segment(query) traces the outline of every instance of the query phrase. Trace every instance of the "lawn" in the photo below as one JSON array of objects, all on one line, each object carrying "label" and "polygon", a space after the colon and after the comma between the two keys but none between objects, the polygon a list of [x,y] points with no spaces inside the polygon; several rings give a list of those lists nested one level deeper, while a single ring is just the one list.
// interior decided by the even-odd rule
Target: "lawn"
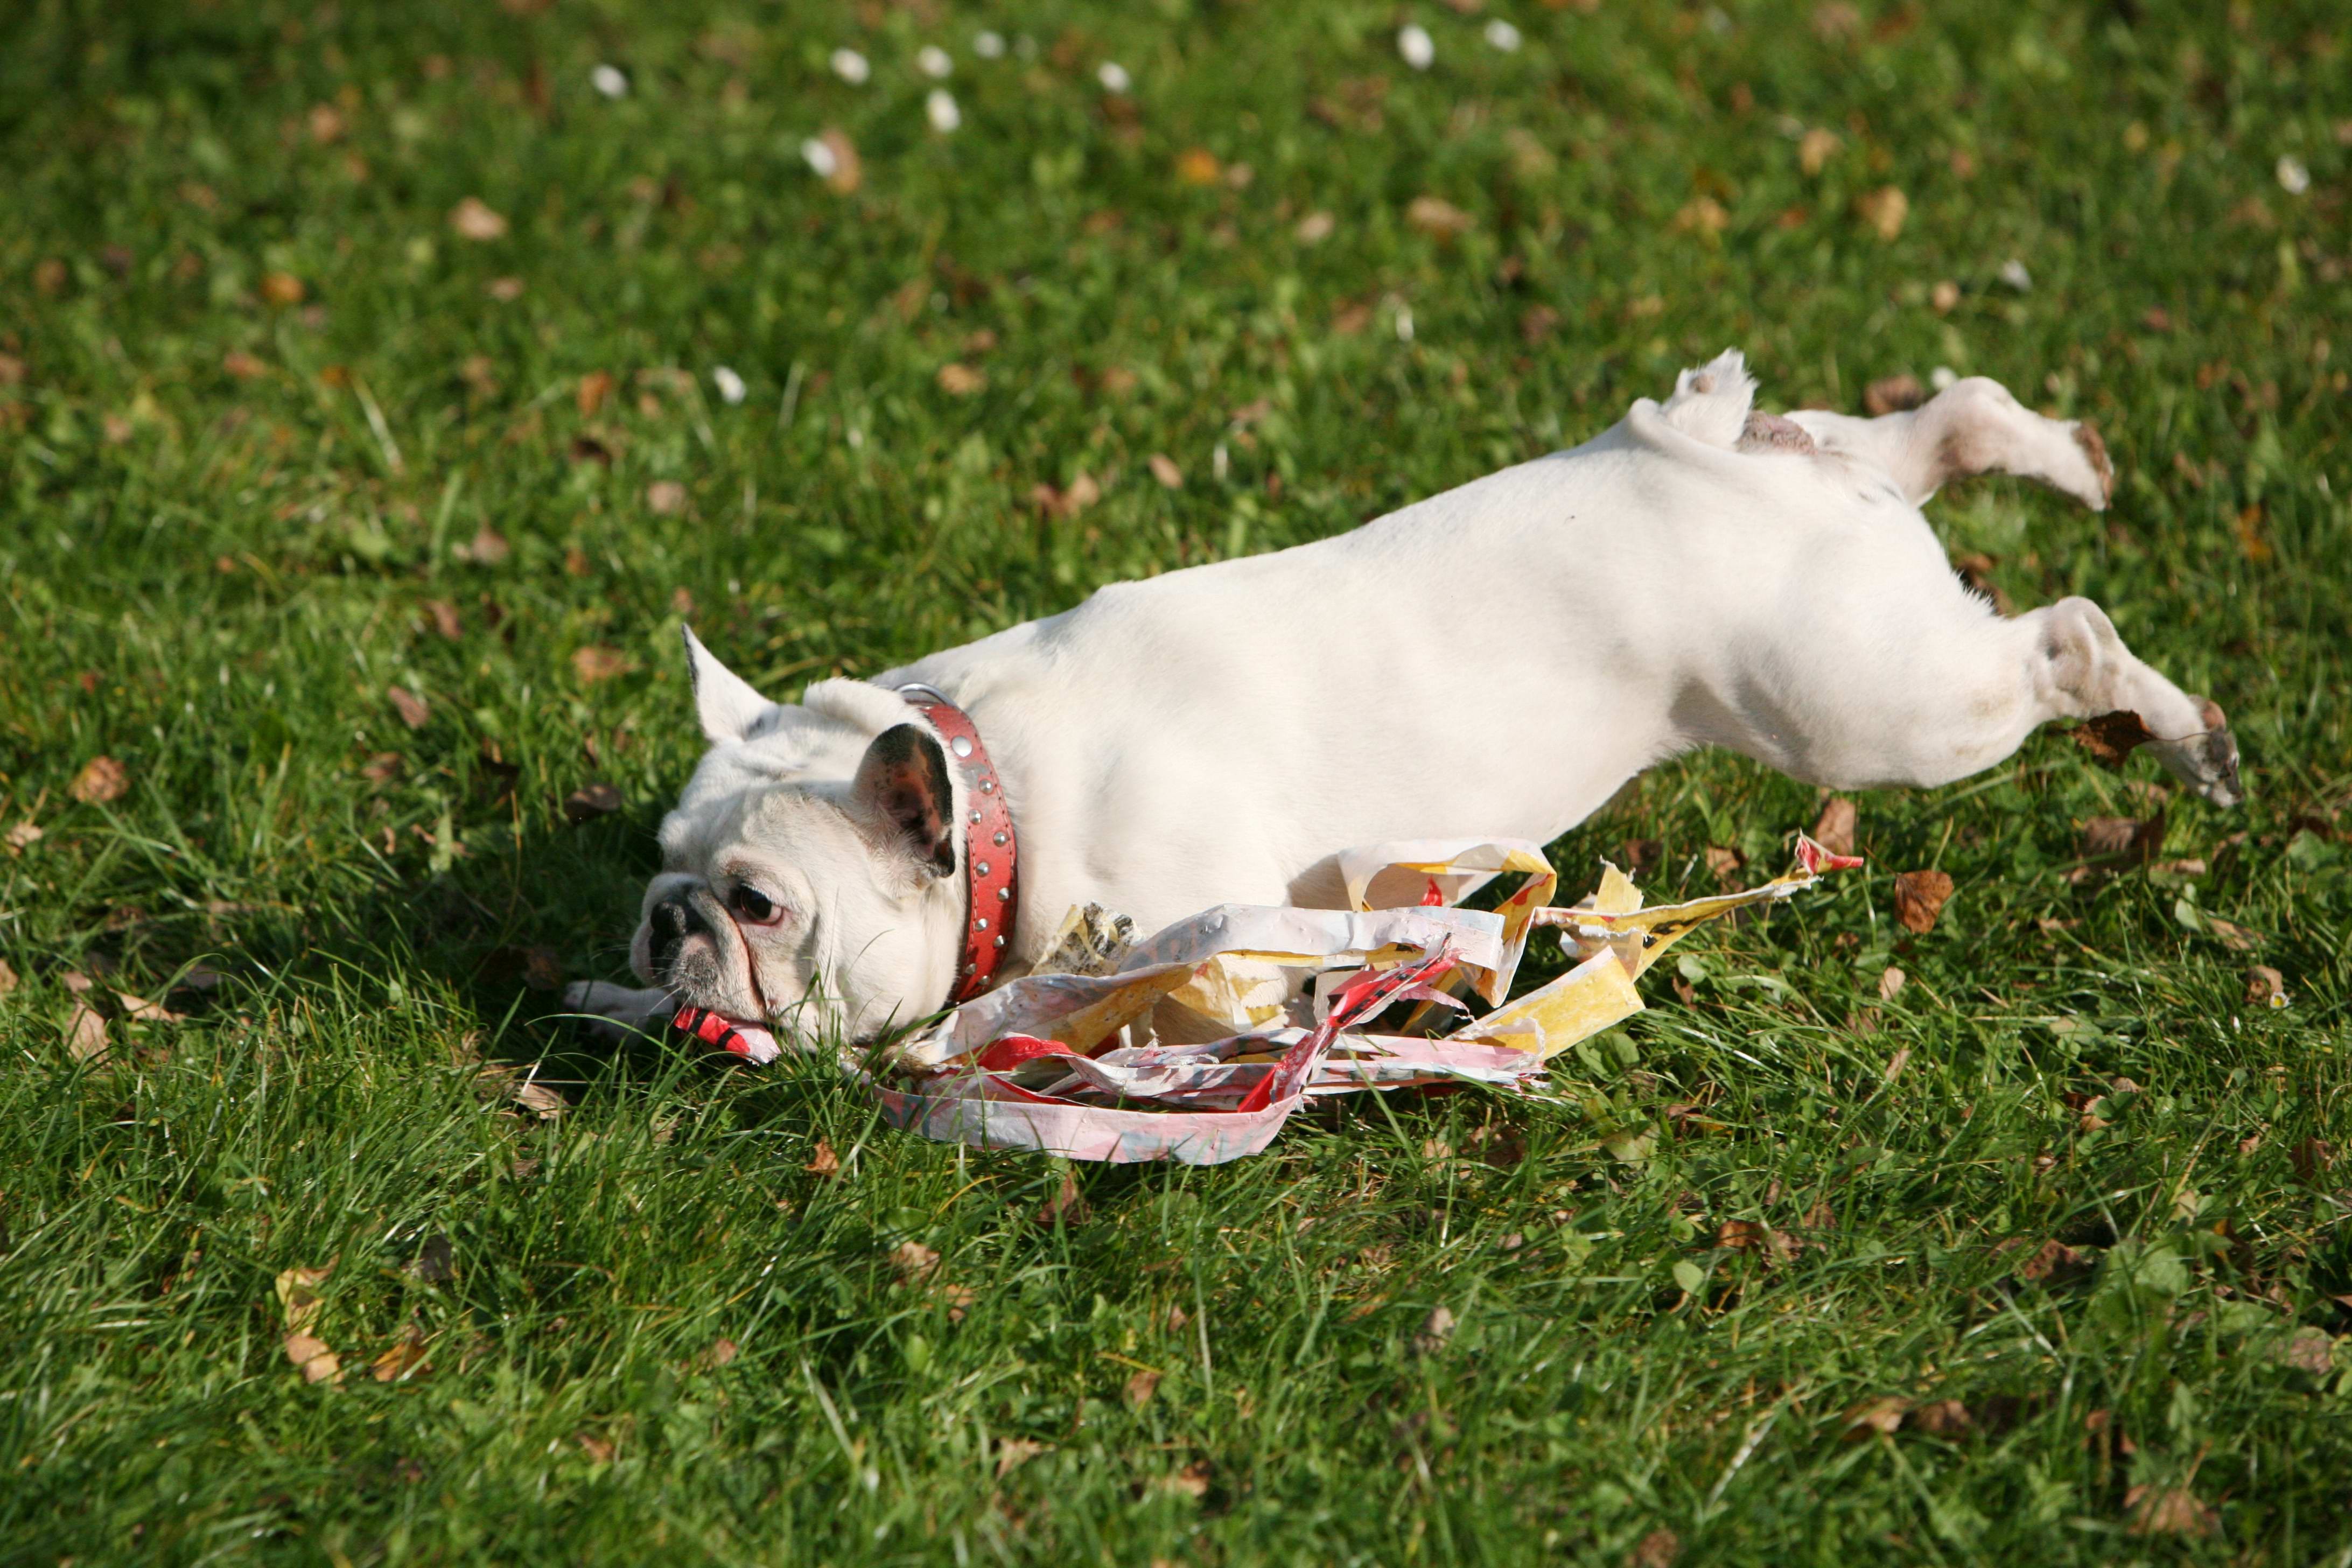
[{"label": "lawn", "polygon": [[[1569,4],[901,5],[19,0],[0,28],[0,1560],[64,1562],[1378,1563],[2352,1562],[2351,720],[2352,29],[2335,5]],[[1726,343],[1745,347],[1772,405],[1860,408],[1886,377],[1983,374],[2106,433],[2120,477],[2104,518],[2009,480],[1966,485],[1930,507],[1959,567],[2019,608],[2091,594],[2146,658],[2231,710],[2253,798],[2228,814],[2051,733],[1963,785],[1855,798],[1866,869],[1763,919],[1707,932],[1645,983],[1650,1010],[1562,1062],[1547,1104],[1469,1094],[1322,1112],[1232,1167],[1073,1167],[913,1141],[821,1067],[732,1073],[661,1047],[599,1048],[560,1018],[564,979],[618,978],[656,822],[696,756],[679,625],[779,695],[1064,608],[1098,584],[1313,538],[1594,432]],[[1572,896],[1611,855],[1663,895],[1772,874],[1821,799],[1736,757],[1664,766],[1553,848]],[[1932,866],[1957,884],[1932,931],[1895,922],[1891,877]]]}]

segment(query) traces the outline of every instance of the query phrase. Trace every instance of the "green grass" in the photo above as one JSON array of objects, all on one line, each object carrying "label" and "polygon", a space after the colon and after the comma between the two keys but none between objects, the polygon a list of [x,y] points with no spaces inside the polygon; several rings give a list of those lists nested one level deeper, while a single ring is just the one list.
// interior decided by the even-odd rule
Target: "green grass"
[{"label": "green grass", "polygon": [[[934,8],[22,0],[0,31],[0,827],[43,831],[0,856],[0,1559],[828,1563],[2342,1563],[2352,1545],[2352,1037],[2346,1026],[2352,776],[2347,679],[2352,59],[2340,6],[1520,6],[1517,54],[1434,5],[1435,68],[1404,68],[1386,4]],[[1063,1169],[899,1137],[829,1077],[590,1049],[532,980],[617,975],[655,822],[695,756],[677,625],[780,692],[1062,608],[1098,583],[1311,538],[1594,431],[1726,342],[1746,347],[1773,402],[1858,407],[1867,381],[1948,364],[2105,428],[2122,478],[2105,519],[2005,482],[1947,495],[1931,515],[2020,606],[2093,594],[2147,658],[2232,712],[2254,799],[2226,816],[2045,735],[2000,772],[1943,792],[1860,799],[1866,875],[1694,945],[1631,1026],[1570,1059],[1549,1106],[1468,1096],[1341,1109],[1229,1169],[1076,1169],[1082,1206],[1040,1220]],[[1660,840],[1655,887],[1706,887],[1709,846],[1772,869],[1813,793],[1731,758],[1664,767],[1555,850],[1572,891],[1625,839]],[[68,972],[190,1006],[184,1024],[114,1024],[105,1063],[68,1050]],[[2168,869],[2072,879],[2080,821],[2162,805]],[[314,1326],[348,1376],[310,1387],[281,1353],[280,1272],[333,1263]],[[1930,935],[1893,925],[1889,875],[1936,864],[1959,889]],[[964,128],[931,134],[913,53],[947,45]],[[1970,1418],[1851,1433],[1846,1412],[1876,1400],[1959,1401]],[[542,1121],[479,1062],[536,1063],[575,1103]],[[856,143],[862,186],[828,192],[799,150],[826,126]],[[400,1384],[367,1373],[413,1326],[431,1370]],[[576,827],[558,803],[599,779],[627,805]],[[447,216],[474,196],[508,219],[502,238],[462,238]],[[128,774],[110,804],[68,794],[101,753]],[[899,1284],[889,1256],[910,1240],[941,1256],[930,1283]],[[2248,1008],[2248,963],[2280,969],[2294,1005]],[[1423,195],[1468,216],[1449,241],[1407,222]],[[991,64],[969,47],[987,25],[1035,40]],[[1893,239],[1864,220],[1886,185],[1909,200]],[[844,42],[875,62],[863,89],[824,68]],[[1083,510],[1035,503],[1086,474],[1101,494]],[[600,60],[630,71],[624,100],[590,89]],[[1811,174],[1799,136],[1837,133]]]}]

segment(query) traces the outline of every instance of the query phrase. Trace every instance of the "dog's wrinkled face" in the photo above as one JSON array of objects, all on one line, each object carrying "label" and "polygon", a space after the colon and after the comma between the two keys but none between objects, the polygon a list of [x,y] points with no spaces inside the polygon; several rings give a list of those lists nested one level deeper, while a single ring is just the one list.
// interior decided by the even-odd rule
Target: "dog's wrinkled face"
[{"label": "dog's wrinkled face", "polygon": [[961,918],[950,783],[944,753],[929,730],[898,721],[867,741],[856,722],[906,712],[873,687],[801,708],[781,708],[760,698],[689,638],[703,724],[714,745],[660,830],[664,869],[648,886],[630,958],[637,975],[683,1002],[772,1030],[786,1045],[864,1040],[926,1016],[944,1000]]}]

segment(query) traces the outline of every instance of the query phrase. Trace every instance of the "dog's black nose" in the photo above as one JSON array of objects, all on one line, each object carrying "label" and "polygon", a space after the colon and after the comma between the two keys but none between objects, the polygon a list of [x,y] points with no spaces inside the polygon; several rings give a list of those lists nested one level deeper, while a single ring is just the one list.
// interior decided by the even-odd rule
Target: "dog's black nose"
[{"label": "dog's black nose", "polygon": [[689,935],[709,934],[708,923],[686,896],[682,895],[656,904],[648,916],[652,938],[651,944],[652,965],[656,974],[668,973],[683,942]]}]

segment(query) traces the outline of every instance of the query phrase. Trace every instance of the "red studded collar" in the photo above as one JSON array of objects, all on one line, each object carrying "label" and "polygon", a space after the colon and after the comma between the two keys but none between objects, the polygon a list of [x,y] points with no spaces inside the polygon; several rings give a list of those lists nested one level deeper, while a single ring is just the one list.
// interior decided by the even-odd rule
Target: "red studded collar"
[{"label": "red studded collar", "polygon": [[1018,911],[1017,847],[1013,820],[1000,779],[971,717],[934,688],[911,682],[897,688],[898,693],[930,721],[965,781],[964,860],[967,900],[963,952],[949,1001],[958,1005],[987,991],[1004,959]]}]

